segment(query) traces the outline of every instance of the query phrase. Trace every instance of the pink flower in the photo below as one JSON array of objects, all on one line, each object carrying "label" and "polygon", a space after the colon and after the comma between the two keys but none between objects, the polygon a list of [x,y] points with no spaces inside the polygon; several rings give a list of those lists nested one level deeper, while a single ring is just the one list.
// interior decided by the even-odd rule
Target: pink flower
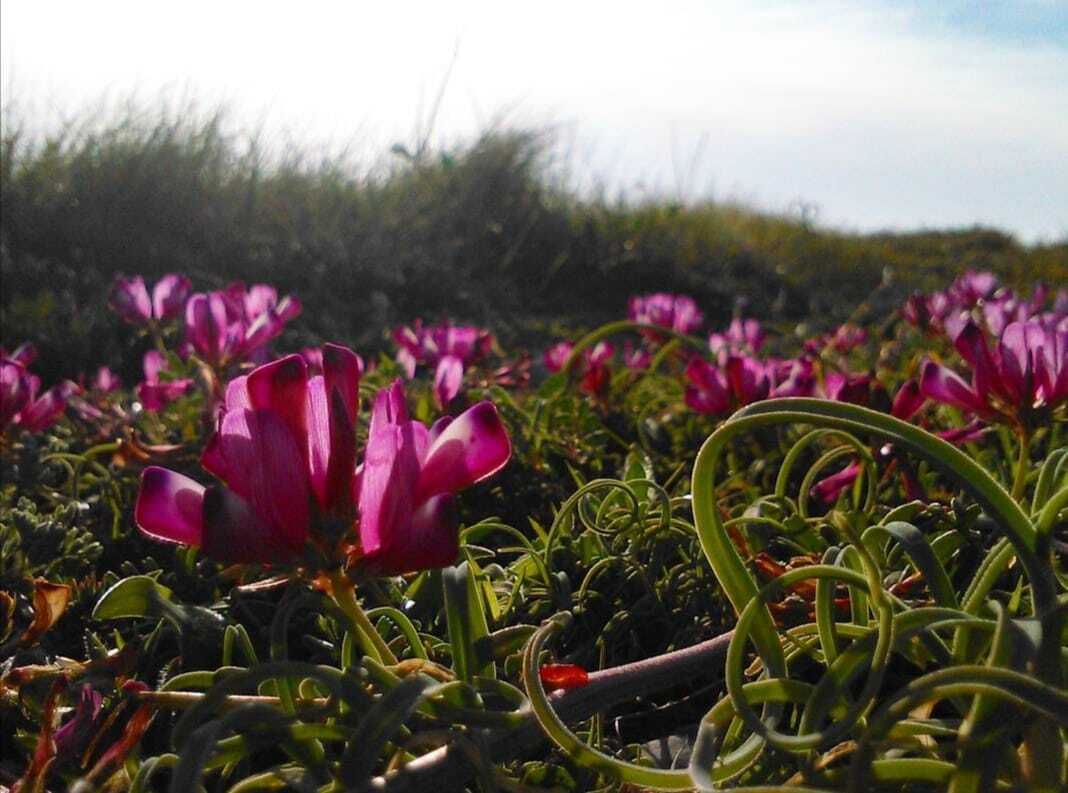
[{"label": "pink flower", "polygon": [[640,371],[646,369],[650,365],[652,358],[652,353],[646,348],[642,346],[634,346],[630,342],[626,342],[624,346],[623,355],[623,361],[625,366],[629,369],[636,371]]},{"label": "pink flower", "polygon": [[122,385],[121,378],[117,375],[107,366],[102,366],[98,368],[92,382],[92,390],[102,394],[107,394],[115,391],[121,389]]},{"label": "pink flower", "polygon": [[815,395],[817,383],[812,361],[806,357],[781,361],[774,361],[770,360],[766,363],[772,382],[772,388],[770,394],[771,398],[790,397],[806,397]]},{"label": "pink flower", "polygon": [[698,412],[713,415],[722,415],[738,407],[769,398],[813,395],[816,383],[811,362],[804,358],[785,361],[768,360],[763,361],[751,356],[739,354],[728,354],[721,368],[696,356],[689,362],[685,374],[688,381],[685,397],[687,405]]},{"label": "pink flower", "polygon": [[846,402],[863,406],[869,406],[872,396],[873,389],[881,389],[878,383],[870,375],[864,374],[856,375],[832,371],[825,376],[824,388],[826,397],[831,400]]},{"label": "pink flower", "polygon": [[411,325],[394,330],[393,337],[398,347],[396,359],[409,379],[414,377],[416,366],[420,364],[434,367],[434,394],[438,405],[443,408],[457,396],[462,384],[465,367],[488,355],[494,343],[490,331],[471,326],[453,326],[447,321],[439,325],[424,327],[420,319]]},{"label": "pink flower", "polygon": [[180,316],[192,284],[187,277],[171,273],[164,276],[156,284],[150,297],[143,277],[139,276],[128,278],[118,277],[113,285],[109,299],[109,306],[126,321],[133,324],[148,324],[151,320],[166,321]]},{"label": "pink flower", "polygon": [[686,295],[675,295],[667,293],[655,293],[647,295],[631,297],[628,303],[628,316],[631,321],[664,327],[683,334],[692,333],[698,329],[704,320],[703,315],[692,298]]},{"label": "pink flower", "polygon": [[[810,494],[824,503],[834,502],[844,490],[851,486],[861,472],[861,464],[854,460],[850,465],[838,472],[822,479],[813,486]],[[910,421],[922,407],[926,401],[920,390],[919,385],[914,379],[910,379],[900,387],[892,403],[891,414],[902,421]],[[905,485],[912,497],[916,497],[919,487],[910,473],[906,475]],[[893,447],[887,443],[880,451],[878,457],[889,458],[893,456]],[[861,378],[854,378],[854,389]],[[855,391],[851,396],[859,396]],[[843,390],[840,394],[850,392]],[[856,404],[866,404],[860,401]]]},{"label": "pink flower", "polygon": [[554,373],[561,371],[570,356],[573,349],[573,343],[566,341],[561,341],[551,347],[545,351],[543,358],[544,363],[549,372]]},{"label": "pink flower", "polygon": [[156,350],[151,350],[145,353],[143,360],[143,368],[145,380],[137,386],[138,398],[144,409],[153,412],[161,410],[165,405],[186,394],[192,384],[192,380],[187,378],[164,381],[160,379],[160,373],[167,369],[167,359],[162,353]]},{"label": "pink flower", "polygon": [[53,737],[57,757],[67,761],[81,754],[92,738],[95,730],[98,726],[103,697],[88,684],[82,684],[80,692],[79,700],[72,718],[56,730]]},{"label": "pink flower", "polygon": [[31,373],[21,361],[32,361],[35,355],[31,345],[23,345],[6,358],[0,358],[0,431],[5,431],[10,427],[21,428],[33,433],[41,432],[56,422],[65,411],[70,398],[82,390],[77,384],[68,380],[63,381],[38,396],[41,384],[39,376]]},{"label": "pink flower", "polygon": [[726,413],[732,408],[732,395],[727,378],[721,369],[702,358],[696,356],[689,361],[684,374],[688,381],[685,392],[685,402],[692,409],[699,413],[711,415],[721,415]]},{"label": "pink flower", "polygon": [[207,556],[228,562],[281,562],[300,557],[309,539],[323,541],[354,518],[355,443],[359,374],[358,356],[347,348],[329,344],[323,350],[324,374],[309,378],[302,356],[291,355],[260,367],[228,383],[224,409],[215,432],[201,456],[201,464],[225,484],[205,487],[189,477],[163,468],[149,467],[144,471],[135,511],[136,523],[145,534],[158,539],[202,547]]},{"label": "pink flower", "polygon": [[1003,420],[1029,422],[1034,412],[1041,409],[1053,410],[1068,399],[1068,329],[1033,319],[1025,322],[1013,322],[1006,326],[996,347],[992,349],[978,325],[970,319],[956,337],[955,347],[972,369],[971,383],[967,382],[950,369],[930,361],[925,363],[921,373],[921,389],[927,397],[988,420]]},{"label": "pink flower", "polygon": [[10,359],[0,359],[0,428],[6,428],[23,409],[29,400],[30,390],[30,383],[27,372],[24,366]]},{"label": "pink flower", "polygon": [[830,343],[834,350],[839,353],[844,355],[866,342],[868,338],[868,334],[866,330],[858,326],[848,323],[842,325],[838,328],[830,339]]},{"label": "pink flower", "polygon": [[748,353],[754,355],[760,352],[766,339],[766,335],[759,320],[734,318],[724,333],[711,333],[708,340],[710,349],[721,364],[725,364],[727,356],[733,353]]},{"label": "pink flower", "polygon": [[238,360],[262,356],[267,344],[281,334],[286,324],[301,313],[301,304],[295,297],[287,296],[278,301],[274,287],[258,284],[246,290],[243,284],[234,283],[225,290],[191,295],[185,306],[185,321],[186,341],[199,357],[216,368]]},{"label": "pink flower", "polygon": [[399,380],[377,394],[371,418],[359,492],[359,563],[380,574],[397,574],[415,570],[438,568],[453,564],[458,552],[457,524],[453,494],[500,471],[510,458],[511,443],[492,403],[484,401],[473,406],[456,418],[443,417],[429,429],[408,417],[403,386]]},{"label": "pink flower", "polygon": [[37,351],[34,345],[29,342],[25,342],[9,353],[4,347],[0,346],[0,360],[7,360],[25,367],[30,366],[36,359],[37,355]]}]

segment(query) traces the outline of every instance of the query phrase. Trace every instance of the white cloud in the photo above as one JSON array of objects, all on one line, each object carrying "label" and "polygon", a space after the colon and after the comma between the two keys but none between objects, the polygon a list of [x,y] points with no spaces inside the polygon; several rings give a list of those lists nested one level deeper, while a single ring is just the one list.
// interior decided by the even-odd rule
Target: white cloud
[{"label": "white cloud", "polygon": [[[167,85],[205,98],[231,100],[251,118],[318,138],[360,136],[380,149],[399,138],[409,139],[421,113],[425,117],[457,52],[436,131],[447,140],[472,133],[503,108],[512,108],[512,120],[573,124],[581,159],[576,165],[619,185],[642,182],[667,191],[715,188],[719,197],[741,195],[778,209],[799,198],[821,205],[825,221],[861,227],[996,223],[1030,238],[1068,233],[1068,48],[925,29],[916,10],[824,0],[804,3],[678,2],[661,8],[647,3],[323,3],[62,3],[43,0],[5,0],[0,29],[3,85],[69,111],[106,91],[121,98],[135,88],[148,98]],[[703,141],[695,169],[687,163]]]}]

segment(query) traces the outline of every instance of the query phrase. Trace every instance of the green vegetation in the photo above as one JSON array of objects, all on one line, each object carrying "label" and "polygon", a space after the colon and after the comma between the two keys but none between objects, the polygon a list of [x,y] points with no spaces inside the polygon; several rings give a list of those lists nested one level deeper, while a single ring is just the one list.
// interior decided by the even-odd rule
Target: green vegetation
[{"label": "green vegetation", "polygon": [[124,351],[116,321],[89,308],[100,304],[116,273],[141,273],[152,281],[165,272],[184,271],[203,283],[220,286],[233,279],[270,282],[316,308],[303,319],[304,341],[344,337],[363,350],[382,345],[382,330],[419,316],[452,318],[492,327],[505,342],[544,343],[551,324],[588,328],[617,316],[630,294],[659,290],[692,293],[717,327],[723,325],[743,299],[746,314],[784,323],[815,318],[822,328],[841,322],[862,303],[880,313],[915,288],[932,289],[967,267],[991,270],[1012,286],[1036,280],[1068,284],[1068,243],[1027,248],[1001,232],[984,229],[856,236],[814,228],[800,220],[714,203],[635,202],[579,195],[560,184],[551,162],[549,134],[494,130],[455,150],[409,155],[399,148],[381,168],[359,168],[342,155],[318,157],[294,146],[269,156],[255,136],[228,134],[224,117],[185,110],[172,113],[131,111],[117,117],[84,119],[42,139],[29,135],[18,118],[6,113],[0,157],[0,274],[3,280],[0,315],[5,336],[34,338],[41,353],[40,368],[47,376],[70,372],[66,361],[81,361],[87,369]]}]

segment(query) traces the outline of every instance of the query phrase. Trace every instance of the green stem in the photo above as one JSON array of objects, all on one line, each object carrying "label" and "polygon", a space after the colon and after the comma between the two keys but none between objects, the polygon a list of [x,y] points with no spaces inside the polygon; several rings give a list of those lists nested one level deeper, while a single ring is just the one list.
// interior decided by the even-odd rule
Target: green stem
[{"label": "green stem", "polygon": [[1020,431],[1019,440],[1019,450],[1016,464],[1014,480],[1011,494],[1014,500],[1018,502],[1022,499],[1030,470],[1030,459],[1031,437],[1029,432],[1025,429]]},{"label": "green stem", "polygon": [[330,596],[349,620],[354,637],[359,641],[365,653],[387,666],[397,665],[398,660],[357,601],[353,584],[342,573],[335,573],[330,578]]}]

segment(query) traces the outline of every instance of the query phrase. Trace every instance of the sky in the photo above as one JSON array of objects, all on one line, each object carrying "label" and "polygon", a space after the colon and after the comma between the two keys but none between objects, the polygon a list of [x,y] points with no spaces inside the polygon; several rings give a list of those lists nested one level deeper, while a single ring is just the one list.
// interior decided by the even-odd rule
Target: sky
[{"label": "sky", "polygon": [[461,143],[492,124],[553,129],[572,184],[642,197],[738,201],[775,212],[804,213],[823,225],[858,231],[992,224],[1031,242],[1068,238],[1068,0],[852,0],[724,0],[720,2],[526,2],[459,0],[452,2],[219,2],[5,0],[0,7],[0,87],[5,105],[44,127],[84,110],[134,97],[143,104],[195,98],[201,106],[227,105],[236,124],[314,146],[330,144],[370,159],[428,133],[435,144]]}]

